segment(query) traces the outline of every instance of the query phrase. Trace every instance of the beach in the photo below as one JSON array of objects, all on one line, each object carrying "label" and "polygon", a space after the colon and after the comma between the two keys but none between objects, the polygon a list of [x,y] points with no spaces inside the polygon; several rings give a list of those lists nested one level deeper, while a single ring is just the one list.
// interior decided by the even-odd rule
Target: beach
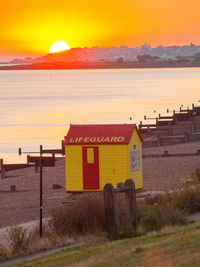
[{"label": "beach", "polygon": [[[200,160],[199,156],[183,156],[179,157],[147,158],[143,159],[143,169],[144,189],[149,190],[154,190],[169,191],[178,188],[182,187],[185,182],[191,180],[192,173],[193,175],[199,167],[200,168],[199,164],[199,160]],[[195,153],[200,147],[200,142],[193,142],[191,143],[186,143],[174,145],[157,147],[151,148],[147,148],[143,149],[143,155],[153,155],[164,154],[164,151],[168,151],[169,154],[178,154],[176,153],[182,154]]]},{"label": "beach", "polygon": [[[34,167],[29,167],[29,168],[7,172],[6,177],[0,181],[1,185],[0,196],[1,205],[0,210],[0,215],[1,219],[0,224],[0,228],[4,227],[35,220],[39,218],[39,173],[35,173]],[[188,157],[164,158],[148,158],[143,159],[143,177],[144,185],[143,189],[147,191],[165,191],[174,190],[181,187],[186,182],[191,179],[191,176],[199,166],[199,156],[186,156]],[[67,194],[65,188],[65,159],[64,158],[56,160],[56,167],[43,168],[43,213],[44,217],[48,217],[52,215],[52,210],[66,204],[63,204],[67,199],[77,197],[73,195]],[[151,148],[147,148],[143,149],[143,155],[162,154],[166,149],[170,153],[191,153],[200,148],[200,142],[199,142]],[[10,192],[11,185],[16,185],[16,192]],[[62,188],[53,189],[53,185],[58,185]]]},{"label": "beach", "polygon": [[[7,178],[1,179],[0,202],[1,200],[0,214],[1,220],[0,227],[11,225],[15,225],[21,223],[34,220],[39,218],[39,173],[35,173],[34,167],[29,167],[29,168],[7,172],[5,177]],[[43,213],[44,217],[47,217],[51,215],[51,211],[62,204],[62,200],[67,197],[65,190],[64,158],[56,161],[56,167],[43,168],[43,202],[44,206]],[[12,193],[10,191],[10,185],[16,185],[16,192]],[[53,189],[53,184],[59,185],[63,188],[57,189]]]}]

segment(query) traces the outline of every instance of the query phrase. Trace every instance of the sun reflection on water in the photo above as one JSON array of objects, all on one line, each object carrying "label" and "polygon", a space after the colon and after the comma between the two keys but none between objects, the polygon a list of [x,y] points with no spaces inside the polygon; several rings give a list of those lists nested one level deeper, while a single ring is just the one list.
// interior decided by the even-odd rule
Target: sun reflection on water
[{"label": "sun reflection on water", "polygon": [[[200,68],[194,68],[192,69],[164,69],[120,70],[48,71],[42,71],[0,72],[0,79],[1,100],[0,111],[0,157],[4,157],[15,160],[11,153],[17,153],[18,146],[27,150],[34,151],[38,149],[40,144],[48,148],[59,148],[61,140],[66,134],[70,124],[101,123],[130,123],[129,117],[133,117],[131,123],[138,123],[144,120],[144,115],[151,117],[158,116],[159,113],[165,115],[168,107],[172,111],[179,108],[181,104],[185,107],[194,103],[198,104],[200,77]],[[50,74],[54,79],[49,79]]]}]

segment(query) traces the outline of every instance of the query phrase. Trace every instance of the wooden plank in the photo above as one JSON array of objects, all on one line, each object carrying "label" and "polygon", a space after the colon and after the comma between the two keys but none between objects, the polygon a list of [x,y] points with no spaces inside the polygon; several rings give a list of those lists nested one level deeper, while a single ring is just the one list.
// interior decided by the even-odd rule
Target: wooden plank
[{"label": "wooden plank", "polygon": [[139,126],[139,127],[143,128],[146,127],[144,128],[152,127],[156,127],[156,124],[142,124],[140,125]]},{"label": "wooden plank", "polygon": [[[55,157],[42,157],[42,166],[47,167],[51,167],[49,166],[54,167],[55,165]],[[40,164],[40,156],[33,156],[27,155],[27,164],[35,163],[35,166],[39,166]]]},{"label": "wooden plank", "polygon": [[5,171],[10,171],[14,170],[21,169],[29,167],[28,164],[4,164],[4,167]]},{"label": "wooden plank", "polygon": [[181,153],[173,154],[166,153],[164,154],[154,154],[144,155],[141,157],[146,158],[156,158],[171,157],[180,157],[195,156],[199,156],[200,154],[200,153],[189,153],[185,154]]},{"label": "wooden plank", "polygon": [[132,190],[128,190],[126,193],[126,198],[127,212],[127,216],[128,220],[132,226],[136,229],[137,227],[137,212],[136,197],[135,184],[133,180],[132,179],[128,179],[125,181],[125,185],[129,187]]},{"label": "wooden plank", "polygon": [[63,149],[42,149],[42,153],[45,154],[63,154]]},{"label": "wooden plank", "polygon": [[160,126],[168,126],[171,122],[172,124],[173,120],[161,120],[157,122],[157,125]]},{"label": "wooden plank", "polygon": [[0,163],[1,177],[2,179],[5,178],[5,171],[3,161],[3,159],[0,159]]},{"label": "wooden plank", "polygon": [[119,225],[118,208],[116,196],[113,185],[111,183],[107,183],[104,187],[104,191],[103,189],[104,195],[104,204],[107,227],[107,230],[112,233],[114,231],[118,231],[119,229]]},{"label": "wooden plank", "polygon": [[164,119],[173,121],[173,116],[163,116],[159,114],[159,119]]},{"label": "wooden plank", "polygon": [[[123,193],[132,189],[130,187],[123,184],[123,185],[119,187],[119,185],[116,190],[115,188],[115,192],[118,193]],[[121,183],[120,182],[120,184],[121,184]]]}]

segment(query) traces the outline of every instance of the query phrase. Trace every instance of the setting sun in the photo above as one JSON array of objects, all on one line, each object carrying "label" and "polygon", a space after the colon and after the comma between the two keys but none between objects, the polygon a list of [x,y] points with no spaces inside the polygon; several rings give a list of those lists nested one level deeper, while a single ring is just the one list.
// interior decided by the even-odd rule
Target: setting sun
[{"label": "setting sun", "polygon": [[60,52],[66,50],[70,50],[70,47],[66,42],[62,41],[57,41],[55,42],[50,46],[49,53],[53,53]]}]

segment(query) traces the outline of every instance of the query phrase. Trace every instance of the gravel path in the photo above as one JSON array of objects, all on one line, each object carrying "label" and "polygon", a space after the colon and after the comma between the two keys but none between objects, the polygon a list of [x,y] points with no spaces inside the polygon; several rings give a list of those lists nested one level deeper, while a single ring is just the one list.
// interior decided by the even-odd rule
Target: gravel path
[{"label": "gravel path", "polygon": [[61,251],[64,250],[66,250],[72,248],[79,247],[83,244],[80,243],[80,244],[65,246],[67,247],[63,247],[49,250],[34,254],[29,256],[13,259],[0,263],[0,267],[8,266],[16,264],[19,264],[24,262],[33,260],[34,259],[39,258],[43,256],[47,256]]}]

